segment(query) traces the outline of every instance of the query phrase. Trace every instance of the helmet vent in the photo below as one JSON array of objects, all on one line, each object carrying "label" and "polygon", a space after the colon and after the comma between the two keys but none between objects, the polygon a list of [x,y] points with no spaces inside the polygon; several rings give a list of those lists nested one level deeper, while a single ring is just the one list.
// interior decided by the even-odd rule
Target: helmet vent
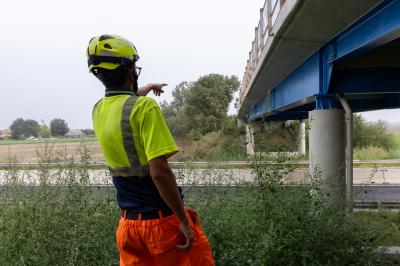
[{"label": "helmet vent", "polygon": [[113,48],[108,44],[104,44],[104,48],[111,49]]},{"label": "helmet vent", "polygon": [[103,41],[109,39],[114,39],[114,37],[109,35],[102,35],[99,39],[99,41]]}]

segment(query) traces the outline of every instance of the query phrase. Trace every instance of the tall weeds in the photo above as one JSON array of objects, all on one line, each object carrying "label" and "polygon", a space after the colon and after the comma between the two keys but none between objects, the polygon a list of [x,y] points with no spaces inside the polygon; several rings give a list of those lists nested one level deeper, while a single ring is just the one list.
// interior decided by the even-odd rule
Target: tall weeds
[{"label": "tall weeds", "polygon": [[260,250],[262,250],[260,265],[378,265],[383,255],[376,252],[380,239],[385,238],[385,231],[365,221],[354,221],[345,217],[343,209],[327,204],[329,196],[318,180],[313,180],[309,184],[301,186],[292,186],[284,185],[284,175],[293,170],[288,163],[292,159],[281,153],[280,158],[272,165],[257,159],[254,168],[257,178],[257,196],[261,202],[259,212],[261,223],[260,231],[262,235]]},{"label": "tall weeds", "polygon": [[[102,194],[95,186],[88,186],[89,173],[88,168],[76,165],[73,159],[66,157],[65,153],[55,154],[50,143],[44,149],[38,152],[38,169],[26,171],[16,169],[6,171],[5,178],[0,197],[0,265],[118,265],[118,254],[115,243],[114,233],[118,220],[118,209],[115,204],[114,194],[111,189]],[[83,142],[81,146],[82,151],[81,162],[88,162],[87,150]],[[104,183],[101,178],[93,177],[92,184]],[[49,163],[53,163],[50,168]]]},{"label": "tall weeds", "polygon": [[[252,159],[255,181],[233,178],[233,169],[218,170],[212,165],[207,169],[198,170],[189,163],[180,169],[175,170],[179,183],[184,186],[186,205],[198,211],[202,224],[209,238],[217,265],[385,265],[382,255],[376,251],[380,239],[385,237],[386,231],[381,227],[372,225],[367,219],[357,220],[347,220],[341,213],[325,205],[322,197],[315,197],[315,193],[309,193],[318,189],[318,182],[305,186],[286,185],[285,177],[294,169],[287,162],[293,160],[282,153],[277,155],[274,162],[268,162],[260,155]],[[70,158],[63,152],[55,153],[50,144],[44,150],[38,151],[39,165],[36,169],[26,171],[10,166],[8,170],[0,172],[0,265],[119,265],[119,259],[115,239],[115,233],[119,217],[119,213],[110,179],[105,171],[93,171],[87,165],[92,157],[83,142],[80,148],[81,158]]]}]

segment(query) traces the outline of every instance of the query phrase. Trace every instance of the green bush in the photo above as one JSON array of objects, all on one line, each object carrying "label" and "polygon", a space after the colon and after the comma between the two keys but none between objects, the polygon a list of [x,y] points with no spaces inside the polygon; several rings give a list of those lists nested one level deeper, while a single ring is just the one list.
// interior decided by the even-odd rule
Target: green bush
[{"label": "green bush", "polygon": [[244,141],[240,136],[233,136],[224,134],[220,131],[221,132],[213,132],[206,135],[200,140],[194,143],[193,146],[195,147],[191,158],[189,159],[196,160],[215,161],[238,160],[242,160],[247,158]]},{"label": "green bush", "polygon": [[237,118],[237,116],[228,116],[223,120],[221,129],[223,134],[233,136],[238,135]]},{"label": "green bush", "polygon": [[244,186],[231,189],[221,188],[215,188],[212,194],[207,198],[201,198],[191,203],[189,198],[190,204],[194,209],[198,210],[202,224],[211,244],[216,265],[235,265],[239,266],[244,265],[263,265],[260,253],[262,246],[262,222],[258,213],[261,202],[254,197],[253,188]]},{"label": "green bush", "polygon": [[85,184],[65,180],[61,186],[57,186],[45,184],[27,187],[17,184],[8,184],[6,191],[2,193],[0,205],[0,265],[118,265],[118,254],[114,237],[118,219],[118,212],[113,193],[108,195],[102,194]]},{"label": "green bush", "polygon": [[256,159],[254,166],[258,184],[257,195],[262,204],[258,212],[261,221],[260,238],[262,245],[258,247],[259,257],[261,261],[260,265],[376,265],[382,258],[382,254],[376,252],[378,245],[387,234],[387,230],[364,220],[358,221],[347,218],[344,214],[344,206],[336,206],[329,203],[329,195],[318,182],[313,182],[309,186],[301,187],[283,186],[282,178],[293,169],[282,164],[289,159],[282,154],[274,164],[269,164],[260,158]]},{"label": "green bush", "polygon": [[361,160],[376,160],[395,159],[400,159],[400,151],[396,149],[385,150],[384,148],[374,147],[366,147],[364,148],[358,148],[354,149],[354,159]]},{"label": "green bush", "polygon": [[[309,192],[318,190],[318,184],[300,187],[284,186],[282,182],[283,177],[293,170],[282,164],[289,159],[281,154],[272,165],[259,157],[254,158],[253,169],[257,177],[256,183],[237,182],[232,180],[228,170],[220,176],[211,170],[185,187],[185,199],[188,206],[198,211],[201,222],[209,238],[217,265],[396,265],[382,261],[382,254],[376,251],[377,246],[387,234],[386,229],[365,219],[346,220],[341,211],[325,206],[324,195],[317,197]],[[50,155],[46,151],[40,154],[47,162],[60,161],[60,167],[51,171],[43,165],[37,168],[39,179],[28,176],[30,172],[25,173],[25,180],[31,180],[35,186],[27,186],[19,176],[20,172],[10,170],[5,173],[5,187],[0,195],[0,265],[118,265],[118,253],[115,241],[115,234],[119,214],[113,190],[99,191],[97,187],[89,186],[89,171],[84,167],[79,167],[70,160],[49,159]],[[91,159],[86,148],[82,147],[81,163]],[[185,169],[181,169],[181,176],[185,175]]]},{"label": "green bush", "polygon": [[353,117],[353,144],[355,148],[362,148],[375,147],[382,148],[386,150],[393,149],[397,147],[396,141],[394,135],[388,132],[386,125],[383,121],[373,122],[367,122],[359,115],[355,114]]},{"label": "green bush", "polygon": [[203,137],[201,133],[198,129],[191,129],[187,136],[188,136],[188,139],[192,141],[197,141],[201,139]]},{"label": "green bush", "polygon": [[[118,222],[118,209],[115,203],[115,194],[112,189],[106,194],[95,187],[89,186],[89,169],[79,167],[70,159],[54,153],[51,145],[46,145],[43,151],[38,151],[39,165],[33,176],[31,171],[13,170],[8,170],[3,178],[5,185],[0,196],[0,265],[118,265],[119,263],[114,233]],[[91,159],[87,147],[83,144],[79,149],[81,153],[81,162],[87,162]],[[46,165],[51,162],[60,162],[59,168],[49,169]]]},{"label": "green bush", "polygon": [[297,150],[298,142],[298,131],[299,123],[296,121],[291,122],[286,125],[282,122],[280,126],[267,126],[267,128],[261,128],[255,132],[254,137],[256,151],[263,152],[283,152],[281,151],[289,152]]}]

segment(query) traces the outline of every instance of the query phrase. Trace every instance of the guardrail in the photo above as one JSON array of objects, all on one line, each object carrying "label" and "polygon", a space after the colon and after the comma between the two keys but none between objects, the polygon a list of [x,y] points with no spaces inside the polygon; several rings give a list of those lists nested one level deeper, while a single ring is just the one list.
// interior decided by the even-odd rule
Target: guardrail
[{"label": "guardrail", "polygon": [[[181,167],[190,166],[217,167],[229,166],[234,167],[236,166],[241,168],[246,167],[251,168],[253,161],[216,161],[214,162],[168,162],[173,167]],[[66,163],[4,163],[0,163],[0,167],[35,167],[39,166],[50,167],[54,167],[67,166],[72,164]],[[358,165],[400,165],[400,160],[353,160],[353,164]],[[106,167],[105,162],[87,162],[89,163],[74,162],[73,165],[76,166],[81,166],[92,167],[96,166],[101,167]],[[310,161],[303,160],[299,161],[289,161],[282,164],[295,165],[299,165],[308,166],[309,162]],[[263,161],[258,163],[267,164],[278,164],[273,161]]]},{"label": "guardrail", "polygon": [[273,35],[272,30],[281,9],[285,3],[285,0],[266,0],[264,4],[263,8],[260,9],[260,18],[258,26],[255,29],[255,37],[252,43],[252,47],[250,53],[249,51],[249,56],[242,81],[240,92],[240,104],[242,100],[247,93],[249,88],[250,82],[254,73],[255,68],[259,61],[264,48],[266,44],[269,37]]}]

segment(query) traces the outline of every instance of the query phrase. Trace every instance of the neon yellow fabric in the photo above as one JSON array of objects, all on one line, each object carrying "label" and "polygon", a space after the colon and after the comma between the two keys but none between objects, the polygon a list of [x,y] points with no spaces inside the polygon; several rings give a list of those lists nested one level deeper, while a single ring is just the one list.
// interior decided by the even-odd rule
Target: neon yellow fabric
[{"label": "neon yellow fabric", "polygon": [[[174,154],[179,150],[161,113],[159,106],[153,99],[146,97],[139,97],[132,109],[130,119],[133,132],[135,145],[139,159],[141,165],[147,165],[150,160],[162,156],[170,156]],[[118,96],[105,97],[97,103],[93,111],[93,127],[108,166],[112,168],[131,167],[123,145],[121,130],[121,116],[123,106],[129,95],[116,95]]]}]

